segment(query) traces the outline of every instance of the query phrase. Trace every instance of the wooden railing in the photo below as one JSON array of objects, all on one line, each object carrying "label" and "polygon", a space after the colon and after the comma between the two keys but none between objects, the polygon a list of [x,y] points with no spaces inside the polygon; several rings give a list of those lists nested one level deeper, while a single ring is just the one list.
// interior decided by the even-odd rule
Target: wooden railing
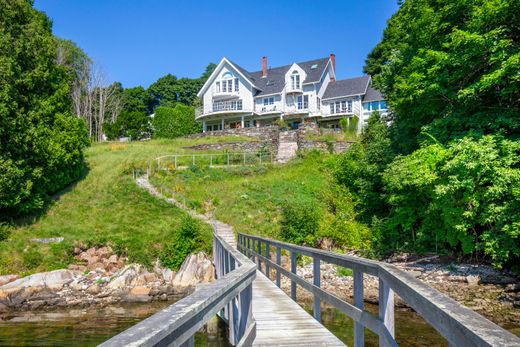
[{"label": "wooden railing", "polygon": [[256,327],[252,315],[252,283],[256,275],[256,265],[228,244],[219,236],[215,234],[213,243],[214,263],[216,267],[217,278],[215,282],[200,287],[194,293],[146,319],[100,345],[104,347],[123,346],[193,346],[195,333],[214,316],[218,314],[227,321],[229,328],[229,340],[232,345],[239,346],[250,346],[256,334]]},{"label": "wooden railing", "polygon": [[[398,295],[448,341],[451,346],[520,346],[520,338],[505,330],[471,310],[392,265],[366,259],[339,254],[244,234],[238,234],[238,249],[256,262],[261,272],[263,262],[265,275],[269,277],[273,268],[276,273],[276,285],[280,287],[282,274],[291,280],[291,298],[296,301],[297,284],[314,295],[313,314],[318,321],[321,315],[320,304],[322,300],[337,308],[354,320],[354,347],[364,346],[364,327],[379,335],[380,346],[396,346],[394,323],[394,292]],[[354,288],[353,293],[354,301],[353,305],[320,288],[320,262],[333,264],[353,270]],[[379,280],[379,315],[375,316],[364,309],[363,280],[365,274],[376,276]],[[309,282],[297,275],[297,258],[300,254],[313,258],[313,283]],[[289,251],[291,260],[290,271],[281,266],[281,250]],[[271,255],[275,255],[275,262],[271,260]]]}]

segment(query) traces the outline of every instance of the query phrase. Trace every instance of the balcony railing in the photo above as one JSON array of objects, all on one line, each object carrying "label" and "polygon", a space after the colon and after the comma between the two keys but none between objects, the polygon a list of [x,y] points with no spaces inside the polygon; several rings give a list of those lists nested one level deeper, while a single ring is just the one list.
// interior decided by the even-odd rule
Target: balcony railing
[{"label": "balcony railing", "polygon": [[274,112],[278,111],[277,105],[261,105],[257,106],[257,112],[260,113],[265,113]]}]

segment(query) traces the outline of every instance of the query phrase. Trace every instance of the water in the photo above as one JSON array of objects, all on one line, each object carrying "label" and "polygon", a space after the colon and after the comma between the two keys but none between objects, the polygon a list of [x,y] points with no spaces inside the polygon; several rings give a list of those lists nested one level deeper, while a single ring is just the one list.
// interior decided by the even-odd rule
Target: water
[{"label": "water", "polygon": [[[0,346],[95,346],[144,319],[163,308],[173,303],[171,302],[155,302],[143,304],[125,304],[103,308],[71,309],[62,309],[49,312],[19,312],[14,315],[1,317],[0,324]],[[214,320],[207,331],[197,333],[195,338],[197,346],[220,347],[229,346],[226,336],[226,328],[223,322]]]}]

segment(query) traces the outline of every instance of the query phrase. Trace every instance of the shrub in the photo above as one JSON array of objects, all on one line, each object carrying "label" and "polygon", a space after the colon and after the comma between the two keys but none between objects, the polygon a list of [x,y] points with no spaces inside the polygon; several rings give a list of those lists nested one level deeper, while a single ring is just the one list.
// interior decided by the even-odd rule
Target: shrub
[{"label": "shrub", "polygon": [[190,254],[201,250],[209,253],[211,249],[211,234],[207,229],[202,227],[201,222],[187,215],[182,221],[180,229],[175,231],[170,237],[168,243],[166,243],[159,256],[162,265],[174,269],[178,269],[186,257]]},{"label": "shrub", "polygon": [[0,242],[8,239],[11,234],[12,227],[9,224],[0,222]]},{"label": "shrub", "polygon": [[151,135],[151,127],[150,120],[146,113],[137,111],[131,112],[125,111],[120,114],[114,123],[108,123],[104,125],[105,133],[110,140],[116,139],[122,137],[129,137],[133,140],[140,140],[144,138],[149,138]]},{"label": "shrub", "polygon": [[464,254],[482,252],[491,258],[495,266],[499,267],[520,259],[520,141],[513,141],[490,135],[477,139],[469,137],[456,141],[445,147],[438,144],[428,145],[407,156],[395,158],[383,175],[385,188],[388,193],[387,199],[392,209],[389,217],[385,224],[392,243],[400,242],[426,250],[443,249]]},{"label": "shrub", "polygon": [[201,132],[202,130],[201,124],[195,121],[194,109],[195,108],[178,103],[174,108],[161,106],[156,108],[155,110],[153,122],[154,137],[161,138],[175,138],[184,136],[195,133]]},{"label": "shrub", "polygon": [[281,234],[282,239],[288,242],[297,244],[308,243],[312,243],[314,234],[318,231],[323,212],[315,205],[310,202],[305,202],[296,202],[288,203],[282,207]]}]

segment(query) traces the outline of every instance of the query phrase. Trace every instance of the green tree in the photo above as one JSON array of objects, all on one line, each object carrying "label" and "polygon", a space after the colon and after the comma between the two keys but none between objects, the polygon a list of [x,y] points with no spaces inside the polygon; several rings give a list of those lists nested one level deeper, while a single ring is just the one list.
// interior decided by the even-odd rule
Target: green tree
[{"label": "green tree", "polygon": [[123,111],[114,123],[105,124],[104,131],[108,138],[108,139],[113,140],[122,137],[129,137],[133,140],[139,140],[151,137],[151,124],[150,119],[145,112],[133,111],[134,112]]},{"label": "green tree", "polygon": [[450,0],[405,0],[398,12],[389,21],[382,40],[370,54],[366,62],[365,71],[373,76],[375,85],[384,92],[394,113],[391,132],[393,146],[401,153],[409,153],[419,147],[421,130],[426,130],[443,144],[471,133],[478,135],[500,132],[509,137],[520,136],[520,58],[520,0],[495,0],[487,1],[463,0],[454,2]]},{"label": "green tree", "polygon": [[194,108],[182,104],[178,104],[173,108],[161,106],[155,110],[153,122],[154,137],[161,138],[174,138],[200,132],[202,129],[200,124],[195,121]]},{"label": "green tree", "polygon": [[177,84],[177,77],[168,73],[167,75],[160,78],[149,87],[148,91],[150,95],[152,104],[152,110],[159,106],[172,107],[178,102],[177,91],[178,91]]},{"label": "green tree", "polygon": [[422,250],[446,250],[461,254],[482,253],[491,258],[496,266],[517,262],[520,257],[520,141],[505,140],[501,137],[488,135],[478,139],[467,137],[444,146],[437,143],[425,146],[409,155],[398,157],[389,165],[383,175],[387,197],[391,210],[385,225],[387,231],[386,238],[386,246],[412,248]]},{"label": "green tree", "polygon": [[385,121],[378,112],[374,112],[370,117],[367,124],[363,129],[358,142],[354,143],[351,148],[337,159],[333,172],[333,176],[336,182],[345,187],[353,194],[355,199],[358,203],[361,219],[368,223],[374,215],[381,217],[385,216],[387,212],[387,206],[381,195],[383,185],[381,177],[381,173],[392,160],[394,156],[388,132],[388,127]]},{"label": "green tree", "polygon": [[124,89],[122,93],[122,98],[123,110],[127,112],[144,112],[148,114],[151,114],[152,99],[148,90],[140,86],[137,87]]},{"label": "green tree", "polygon": [[51,22],[45,14],[32,8],[32,2],[20,0],[0,0],[0,90],[0,220],[24,213],[31,212],[42,207],[47,196],[75,180],[79,177],[83,169],[83,149],[88,143],[85,125],[81,120],[73,116],[70,95],[70,76],[65,68],[56,64],[57,50],[57,43],[51,32]]}]

